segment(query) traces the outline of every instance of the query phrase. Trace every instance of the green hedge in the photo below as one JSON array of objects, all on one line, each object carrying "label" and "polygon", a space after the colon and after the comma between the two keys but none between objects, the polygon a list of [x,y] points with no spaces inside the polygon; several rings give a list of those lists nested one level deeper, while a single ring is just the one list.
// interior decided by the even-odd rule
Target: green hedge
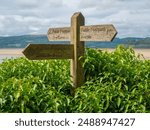
[{"label": "green hedge", "polygon": [[70,67],[69,60],[52,60],[34,61],[30,61],[24,58],[10,59],[4,60],[0,65],[0,112],[67,112],[132,112],[150,112],[150,60],[141,60],[139,56],[135,56],[135,51],[131,48],[126,48],[122,46],[118,46],[114,52],[110,53],[106,51],[102,51],[93,49],[86,49],[86,53],[84,57],[84,61],[83,65],[85,72],[85,79],[86,81],[84,85],[77,89],[76,88],[74,98],[71,94]]}]

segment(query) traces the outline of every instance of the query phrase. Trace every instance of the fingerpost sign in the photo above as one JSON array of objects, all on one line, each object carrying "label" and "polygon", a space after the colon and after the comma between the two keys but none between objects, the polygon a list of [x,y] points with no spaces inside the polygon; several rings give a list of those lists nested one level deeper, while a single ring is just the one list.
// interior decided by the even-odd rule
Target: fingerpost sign
[{"label": "fingerpost sign", "polygon": [[24,49],[23,53],[28,59],[32,60],[36,60],[55,59],[71,59],[71,65],[70,72],[73,84],[73,88],[79,87],[79,86],[83,85],[84,81],[84,71],[82,66],[83,60],[83,59],[79,57],[84,56],[84,52],[85,48],[84,45],[84,41],[112,41],[115,37],[117,33],[117,32],[114,26],[110,24],[111,25],[98,25],[84,26],[85,23],[84,16],[79,12],[76,13],[75,12],[71,18],[71,27],[55,28],[49,28],[47,35],[50,42],[51,41],[70,41],[71,44],[30,44]]}]

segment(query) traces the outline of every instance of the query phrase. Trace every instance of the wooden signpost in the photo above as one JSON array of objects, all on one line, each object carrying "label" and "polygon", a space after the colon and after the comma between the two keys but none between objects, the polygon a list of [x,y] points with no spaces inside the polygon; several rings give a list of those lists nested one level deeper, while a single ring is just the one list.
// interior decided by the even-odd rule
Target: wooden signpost
[{"label": "wooden signpost", "polygon": [[48,34],[47,34],[49,41],[63,41],[70,40],[72,44],[29,44],[22,53],[29,59],[34,60],[54,59],[71,59],[71,68],[70,70],[74,88],[81,86],[84,82],[84,71],[82,65],[82,61],[83,63],[81,56],[84,56],[84,41],[112,41],[115,37],[117,33],[116,28],[112,25],[100,25],[84,26],[85,22],[84,20],[84,16],[79,12],[76,13],[75,12],[71,19],[71,27],[57,28],[51,28],[48,30]]},{"label": "wooden signpost", "polygon": [[[100,25],[84,26],[80,26],[80,41],[112,41],[114,38],[116,34],[116,31],[113,25],[109,24],[105,25]],[[71,40],[71,34],[70,36],[71,30],[71,28],[67,27],[63,27],[65,28],[49,28],[48,33],[48,39],[51,41],[67,41]]]},{"label": "wooden signpost", "polygon": [[67,44],[68,45],[60,44],[29,44],[23,52],[26,57],[31,60],[38,60],[53,59],[72,59],[73,57],[73,45],[69,44],[71,45]]}]

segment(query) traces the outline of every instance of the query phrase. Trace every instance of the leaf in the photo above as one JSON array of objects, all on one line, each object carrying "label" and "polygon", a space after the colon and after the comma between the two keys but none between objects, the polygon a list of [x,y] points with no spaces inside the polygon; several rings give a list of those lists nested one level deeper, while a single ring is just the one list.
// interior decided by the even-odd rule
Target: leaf
[{"label": "leaf", "polygon": [[24,110],[25,106],[24,108],[25,102],[23,101],[21,101],[21,112],[24,113]]},{"label": "leaf", "polygon": [[128,87],[129,86],[125,85],[125,90],[128,91]]},{"label": "leaf", "polygon": [[0,104],[2,107],[3,102],[2,98],[0,98]]},{"label": "leaf", "polygon": [[125,113],[129,112],[128,111],[129,105],[128,103],[125,107]]},{"label": "leaf", "polygon": [[9,95],[10,101],[13,102],[13,96],[11,95]]},{"label": "leaf", "polygon": [[120,90],[122,86],[122,82],[120,82],[118,86],[118,90]]},{"label": "leaf", "polygon": [[145,112],[146,111],[146,107],[144,105],[140,105],[140,107],[142,110],[142,112]]},{"label": "leaf", "polygon": [[15,101],[18,101],[18,99],[20,96],[20,91],[19,90],[15,93],[14,98],[15,96]]},{"label": "leaf", "polygon": [[131,93],[133,96],[135,94],[136,90],[136,88],[134,88]]},{"label": "leaf", "polygon": [[110,96],[106,95],[106,102],[105,111],[108,109],[109,105],[109,97]]},{"label": "leaf", "polygon": [[119,96],[117,99],[117,106],[119,107],[121,103],[121,100]]},{"label": "leaf", "polygon": [[124,97],[125,97],[123,92],[119,92],[119,96]]},{"label": "leaf", "polygon": [[144,96],[140,95],[139,100],[140,103],[142,103],[143,97]]}]

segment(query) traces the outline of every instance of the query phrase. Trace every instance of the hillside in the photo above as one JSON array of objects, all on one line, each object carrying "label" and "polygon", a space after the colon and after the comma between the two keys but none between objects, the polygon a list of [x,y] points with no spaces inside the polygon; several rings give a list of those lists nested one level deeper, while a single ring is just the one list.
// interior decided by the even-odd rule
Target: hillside
[{"label": "hillside", "polygon": [[[61,44],[66,43],[66,42],[60,41],[59,43],[58,41],[54,42],[49,42],[46,35],[37,35],[39,36],[31,35],[25,35],[21,36],[14,36],[4,37],[0,37],[0,48],[24,48],[28,45],[26,44],[32,43],[36,44],[39,43],[43,44],[47,43],[48,44],[53,44],[51,43],[56,44],[54,43],[58,44],[58,43]],[[87,42],[86,45],[87,47],[100,48],[114,48],[118,45],[121,44],[125,44],[123,45],[127,46],[131,45],[132,47],[139,48],[150,48],[150,38],[136,38],[132,37],[134,38],[128,37],[130,38],[116,38],[112,41],[114,42]],[[68,43],[69,43],[68,41],[67,44]]]}]

